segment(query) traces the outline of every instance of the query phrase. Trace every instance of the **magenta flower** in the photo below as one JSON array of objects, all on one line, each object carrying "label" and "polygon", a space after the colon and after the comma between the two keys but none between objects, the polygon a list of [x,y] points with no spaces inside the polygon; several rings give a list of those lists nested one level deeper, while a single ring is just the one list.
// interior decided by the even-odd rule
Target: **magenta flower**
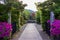
[{"label": "magenta flower", "polygon": [[9,37],[9,36],[12,31],[12,25],[7,23],[8,22],[0,22],[0,38],[5,37]]},{"label": "magenta flower", "polygon": [[[60,20],[56,20],[56,18],[53,23],[51,23],[53,24],[49,26],[51,26],[50,31],[51,35],[59,35],[60,33]],[[50,20],[46,21],[50,23]]]}]

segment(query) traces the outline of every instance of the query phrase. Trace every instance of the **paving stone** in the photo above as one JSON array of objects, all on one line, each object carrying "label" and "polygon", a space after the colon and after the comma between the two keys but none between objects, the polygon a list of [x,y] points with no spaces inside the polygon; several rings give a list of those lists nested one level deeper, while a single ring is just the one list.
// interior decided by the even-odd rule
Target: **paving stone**
[{"label": "paving stone", "polygon": [[[16,37],[18,38],[14,38],[11,40],[50,40],[49,36],[44,32],[43,31],[41,25],[40,25],[33,23],[27,23],[26,28],[25,26],[25,30],[23,27],[24,30],[21,35],[19,34],[16,35],[20,35]],[[19,33],[20,33],[20,32],[19,31]]]},{"label": "paving stone", "polygon": [[28,23],[25,29],[18,40],[43,40],[36,28],[35,24],[33,23]]}]

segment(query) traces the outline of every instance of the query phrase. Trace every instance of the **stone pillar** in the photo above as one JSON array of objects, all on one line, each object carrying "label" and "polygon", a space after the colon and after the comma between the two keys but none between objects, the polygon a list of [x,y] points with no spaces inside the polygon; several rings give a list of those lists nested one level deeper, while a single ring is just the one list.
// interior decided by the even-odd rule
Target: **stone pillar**
[{"label": "stone pillar", "polygon": [[11,24],[11,13],[8,13],[8,23]]}]

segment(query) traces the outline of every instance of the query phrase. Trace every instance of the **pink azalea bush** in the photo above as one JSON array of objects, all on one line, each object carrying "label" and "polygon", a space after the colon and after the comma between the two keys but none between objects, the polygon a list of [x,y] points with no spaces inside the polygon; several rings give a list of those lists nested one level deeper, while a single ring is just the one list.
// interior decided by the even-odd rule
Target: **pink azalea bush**
[{"label": "pink azalea bush", "polygon": [[[60,33],[60,20],[54,20],[54,21],[51,26],[50,31],[51,35],[59,35]],[[49,22],[50,22],[50,20],[46,21]]]},{"label": "pink azalea bush", "polygon": [[6,22],[0,22],[0,38],[9,37],[12,30],[12,28],[11,24],[9,24]]}]

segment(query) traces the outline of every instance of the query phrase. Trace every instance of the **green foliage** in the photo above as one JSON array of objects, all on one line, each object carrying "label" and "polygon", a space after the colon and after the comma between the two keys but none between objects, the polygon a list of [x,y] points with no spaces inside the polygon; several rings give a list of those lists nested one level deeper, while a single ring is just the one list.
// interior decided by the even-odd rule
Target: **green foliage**
[{"label": "green foliage", "polygon": [[[37,8],[39,11],[41,10],[42,12],[42,17],[41,15],[42,19],[42,26],[45,31],[45,26],[46,28],[45,23],[46,22],[48,22],[46,21],[50,19],[50,12],[53,11],[55,15],[56,20],[57,19],[60,19],[60,13],[59,15],[60,11],[60,2],[59,4],[60,0],[49,0],[47,1],[46,1],[42,3],[38,3]],[[40,13],[40,12],[39,12],[39,13]]]},{"label": "green foliage", "polygon": [[0,4],[0,13],[6,12],[5,11],[4,9],[6,9],[6,6],[2,4]]},{"label": "green foliage", "polygon": [[29,11],[25,9],[23,12],[24,14],[23,15],[25,20],[28,20],[29,19],[30,11]]},{"label": "green foliage", "polygon": [[22,16],[20,16],[20,21],[21,27],[24,23],[24,17]]},{"label": "green foliage", "polygon": [[16,29],[19,30],[19,28],[20,28],[18,24],[19,22],[18,23],[19,15],[19,11],[15,10],[12,10],[12,14],[11,15],[12,19],[12,23],[16,22]]},{"label": "green foliage", "polygon": [[[12,22],[16,22],[16,29],[19,30],[20,26],[19,25],[23,25],[24,21],[25,20],[21,19],[23,18],[24,18],[22,14],[24,10],[25,4],[22,4],[22,2],[14,2],[11,8],[12,18]],[[20,17],[22,16],[22,18]],[[19,19],[20,19],[20,20],[19,21]],[[22,20],[22,21],[21,22],[21,20]],[[20,24],[19,23],[20,21]]]},{"label": "green foliage", "polygon": [[1,4],[0,5],[0,21],[7,21],[8,17],[7,12],[6,13],[7,7],[5,5]]},{"label": "green foliage", "polygon": [[36,20],[39,25],[40,23],[40,14],[39,10],[36,14]]},{"label": "green foliage", "polygon": [[[22,3],[22,2],[19,2],[15,0],[7,0],[5,3],[5,4],[0,4],[0,22],[2,22],[2,21],[8,21],[8,19],[9,17],[8,17],[8,13],[11,13],[11,23],[16,23],[16,25],[14,24],[12,26],[14,26],[13,31],[18,31],[20,29],[21,26],[18,25],[23,25],[25,23],[25,19],[29,19],[27,18],[28,17],[28,14],[25,13],[23,13],[25,7],[27,5]],[[7,40],[6,36],[3,40]],[[25,16],[27,16],[25,17]],[[19,22],[21,22],[19,23]],[[16,28],[14,29],[14,28]],[[15,29],[17,29],[15,30]],[[20,19],[20,20],[19,20]],[[8,40],[9,40],[9,39]]]},{"label": "green foliage", "polygon": [[3,40],[8,40],[8,38],[6,37],[4,37]]},{"label": "green foliage", "polygon": [[48,1],[43,2],[45,3],[41,3],[37,5],[38,10],[42,12],[40,13],[39,11],[40,15],[41,13],[40,18],[42,25],[43,30],[45,30],[45,26],[46,28],[45,23],[46,23],[49,18],[50,20],[50,11],[51,9],[50,8],[51,6]]},{"label": "green foliage", "polygon": [[[11,21],[12,23],[16,22],[16,29],[19,30],[20,26],[19,25],[21,25],[21,24],[19,24],[19,22],[23,22],[24,23],[25,21],[23,20],[24,18],[22,14],[24,10],[25,5],[26,6],[26,4],[23,4],[22,0],[21,2],[18,2],[17,0],[7,0],[5,1],[5,4],[0,4],[0,21],[7,21],[8,20],[8,13],[11,13]],[[21,16],[22,16],[22,18],[23,18],[22,21],[21,21]],[[20,15],[21,15],[21,16]],[[20,20],[19,19],[20,19]]]},{"label": "green foliage", "polygon": [[7,21],[8,17],[8,15],[7,14],[3,14],[1,15],[0,16],[0,21]]}]

